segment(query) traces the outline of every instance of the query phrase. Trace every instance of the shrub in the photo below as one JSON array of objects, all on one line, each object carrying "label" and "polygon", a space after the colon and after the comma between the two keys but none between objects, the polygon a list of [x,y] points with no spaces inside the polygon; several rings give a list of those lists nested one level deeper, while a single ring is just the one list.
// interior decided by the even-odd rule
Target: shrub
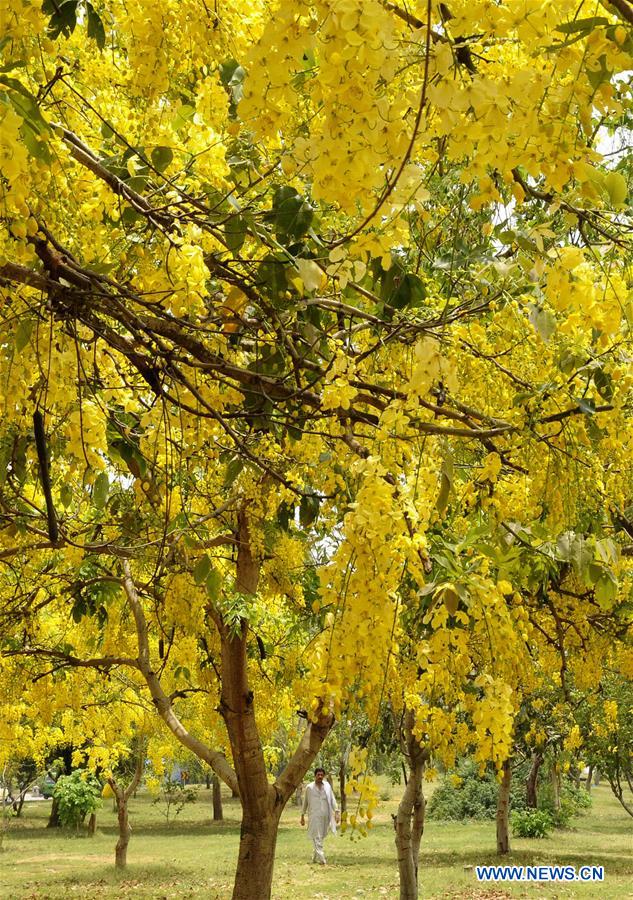
[{"label": "shrub", "polygon": [[194,789],[188,788],[179,781],[169,780],[165,780],[162,785],[159,795],[152,801],[155,804],[165,803],[165,808],[161,810],[166,819],[168,825],[172,814],[176,816],[183,810],[186,805],[197,801],[197,794]]},{"label": "shrub", "polygon": [[485,772],[483,776],[479,774],[478,766],[470,759],[460,761],[456,770],[446,774],[430,799],[427,809],[428,816],[433,819],[457,820],[470,819],[493,819],[496,812],[498,785],[495,775],[491,772]]},{"label": "shrub", "polygon": [[53,798],[57,801],[59,818],[62,825],[78,829],[87,815],[96,811],[101,806],[101,785],[95,777],[82,770],[76,770],[67,776],[61,776],[56,782],[53,794]]},{"label": "shrub", "polygon": [[551,782],[546,781],[539,790],[539,796],[538,809],[549,813],[555,827],[560,828],[567,827],[571,819],[591,806],[592,802],[591,797],[583,787],[577,787],[571,780],[563,780],[560,789],[560,809],[555,809],[554,797]]},{"label": "shrub", "polygon": [[513,834],[518,837],[531,838],[543,838],[548,836],[554,825],[551,815],[546,810],[534,810],[528,809],[523,811],[513,813],[511,817],[511,822]]}]

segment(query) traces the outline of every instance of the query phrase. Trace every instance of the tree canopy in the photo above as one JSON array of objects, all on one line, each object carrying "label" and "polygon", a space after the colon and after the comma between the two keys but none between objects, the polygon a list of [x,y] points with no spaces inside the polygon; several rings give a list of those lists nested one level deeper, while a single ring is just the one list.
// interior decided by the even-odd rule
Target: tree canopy
[{"label": "tree canopy", "polygon": [[[29,703],[52,706],[78,708],[75,677],[121,679],[127,695],[155,707],[172,734],[240,792],[245,820],[235,897],[245,896],[248,865],[267,873],[261,896],[269,896],[277,818],[339,714],[358,703],[375,724],[386,697],[414,711],[413,734],[451,756],[475,734],[480,758],[504,763],[524,676],[536,691],[543,672],[557,672],[564,692],[570,680],[598,678],[609,652],[630,672],[631,400],[629,158],[633,7],[628,3],[461,0],[407,4],[355,1],[244,3],[3,0],[0,81],[0,380],[3,387],[0,444],[1,677]],[[262,738],[299,711],[307,727],[272,788],[268,783]],[[2,728],[22,728],[15,711]]]}]

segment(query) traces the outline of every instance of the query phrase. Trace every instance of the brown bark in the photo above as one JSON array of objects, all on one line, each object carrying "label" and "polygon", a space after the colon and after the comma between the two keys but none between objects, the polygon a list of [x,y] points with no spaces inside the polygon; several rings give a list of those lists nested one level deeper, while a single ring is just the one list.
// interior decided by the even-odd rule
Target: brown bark
[{"label": "brown bark", "polygon": [[543,762],[543,754],[539,752],[535,752],[532,757],[532,763],[526,786],[527,795],[526,800],[527,808],[536,809],[538,804],[537,789],[538,776],[540,768]]},{"label": "brown bark", "polygon": [[499,786],[496,817],[497,854],[507,854],[510,850],[509,825],[510,799],[511,775],[511,761],[508,759],[504,761],[502,771],[502,779]]},{"label": "brown bark", "polygon": [[400,900],[418,900],[418,871],[419,849],[424,827],[425,802],[423,792],[423,774],[428,754],[426,750],[421,748],[413,734],[414,715],[412,711],[407,710],[403,719],[401,743],[407,761],[408,775],[405,790],[399,805],[397,814],[394,818],[395,838],[399,870],[400,892]]},{"label": "brown bark", "polygon": [[212,794],[213,812],[213,821],[223,821],[223,812],[221,792],[221,786],[219,778],[215,773],[212,778],[212,784],[213,790]]},{"label": "brown bark", "polygon": [[587,792],[591,792],[593,774],[594,770],[594,765],[589,765],[587,775],[585,781],[585,788]]},{"label": "brown bark", "polygon": [[115,866],[118,868],[125,868],[127,864],[127,851],[129,843],[131,831],[128,814],[128,801],[125,796],[117,797],[117,815],[119,834],[115,850]]},{"label": "brown bark", "polygon": [[237,868],[232,896],[232,900],[270,900],[276,843],[281,807],[264,819],[256,822],[244,815],[242,820]]},{"label": "brown bark", "polygon": [[96,832],[96,825],[97,821],[96,812],[92,812],[90,816],[88,824],[88,831],[89,835],[94,836]]},{"label": "brown bark", "polygon": [[560,794],[561,790],[561,779],[558,765],[555,761],[552,765],[551,773],[552,795],[554,810],[560,812],[561,804]]},{"label": "brown bark", "polygon": [[340,763],[339,772],[339,781],[340,805],[341,815],[345,813],[347,809],[346,794],[346,761],[344,756]]},{"label": "brown bark", "polygon": [[61,827],[61,822],[59,816],[59,807],[57,798],[53,797],[51,809],[48,822],[46,827],[48,828]]},{"label": "brown bark", "polygon": [[137,749],[137,759],[134,774],[126,789],[112,777],[107,780],[113,791],[116,804],[119,834],[115,850],[115,867],[123,869],[127,864],[127,853],[131,832],[131,828],[129,822],[128,805],[130,797],[135,794],[142,777],[145,757],[145,745],[141,744]]},{"label": "brown bark", "polygon": [[[133,582],[129,564],[125,559],[122,563],[124,574],[123,583],[136,626],[139,654],[135,663],[145,679],[157,710],[176,738],[210,766],[234,792],[238,791],[242,810],[242,823],[237,867],[232,898],[236,900],[269,900],[271,894],[274,857],[279,820],[284,807],[304,777],[334,722],[333,714],[318,709],[315,721],[309,721],[296,750],[274,785],[269,784],[255,716],[255,698],[248,679],[247,650],[249,627],[246,618],[226,624],[218,608],[210,604],[208,611],[218,631],[221,648],[221,685],[219,709],[227,730],[234,762],[233,770],[224,755],[211,749],[188,732],[177,717],[152,665],[147,624],[142,604]],[[243,594],[256,593],[261,562],[253,555],[246,506],[238,512],[236,585]]]}]

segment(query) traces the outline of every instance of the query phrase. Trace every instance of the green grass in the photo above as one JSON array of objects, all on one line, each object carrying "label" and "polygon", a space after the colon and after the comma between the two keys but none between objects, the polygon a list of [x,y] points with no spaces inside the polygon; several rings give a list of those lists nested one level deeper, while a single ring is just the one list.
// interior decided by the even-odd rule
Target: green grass
[{"label": "green grass", "polygon": [[[12,819],[0,859],[0,896],[9,900],[76,898],[141,898],[157,900],[185,897],[227,900],[230,894],[239,836],[239,805],[226,797],[223,824],[212,823],[211,792],[200,787],[198,803],[189,805],[168,825],[147,794],[141,793],[131,805],[132,837],[128,854],[128,869],[121,875],[113,869],[116,822],[110,801],[105,801],[98,819],[98,833],[92,838],[45,829],[51,802],[27,803],[22,820]],[[605,785],[593,790],[594,808],[573,822],[571,828],[543,840],[514,840],[510,864],[605,865],[606,881],[601,885],[477,885],[472,865],[496,863],[494,822],[461,824],[429,821],[422,841],[420,897],[427,898],[490,898],[517,897],[548,898],[633,898],[633,822],[619,806]],[[324,869],[310,865],[311,847],[306,832],[299,827],[299,813],[292,805],[283,814],[278,843],[273,895],[276,900],[338,900],[342,898],[397,898],[399,890],[390,813],[395,811],[399,788],[392,788],[392,800],[382,803],[369,837],[352,843],[347,836],[327,839],[326,850],[330,865]]]}]

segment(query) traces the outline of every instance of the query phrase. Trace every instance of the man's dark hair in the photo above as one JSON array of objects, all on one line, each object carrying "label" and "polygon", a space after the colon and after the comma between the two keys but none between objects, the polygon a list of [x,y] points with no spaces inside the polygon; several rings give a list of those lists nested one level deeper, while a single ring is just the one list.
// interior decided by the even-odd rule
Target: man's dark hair
[{"label": "man's dark hair", "polygon": [[325,777],[325,772],[324,768],[320,767],[317,767],[314,771],[314,775],[316,776],[320,771]]}]

